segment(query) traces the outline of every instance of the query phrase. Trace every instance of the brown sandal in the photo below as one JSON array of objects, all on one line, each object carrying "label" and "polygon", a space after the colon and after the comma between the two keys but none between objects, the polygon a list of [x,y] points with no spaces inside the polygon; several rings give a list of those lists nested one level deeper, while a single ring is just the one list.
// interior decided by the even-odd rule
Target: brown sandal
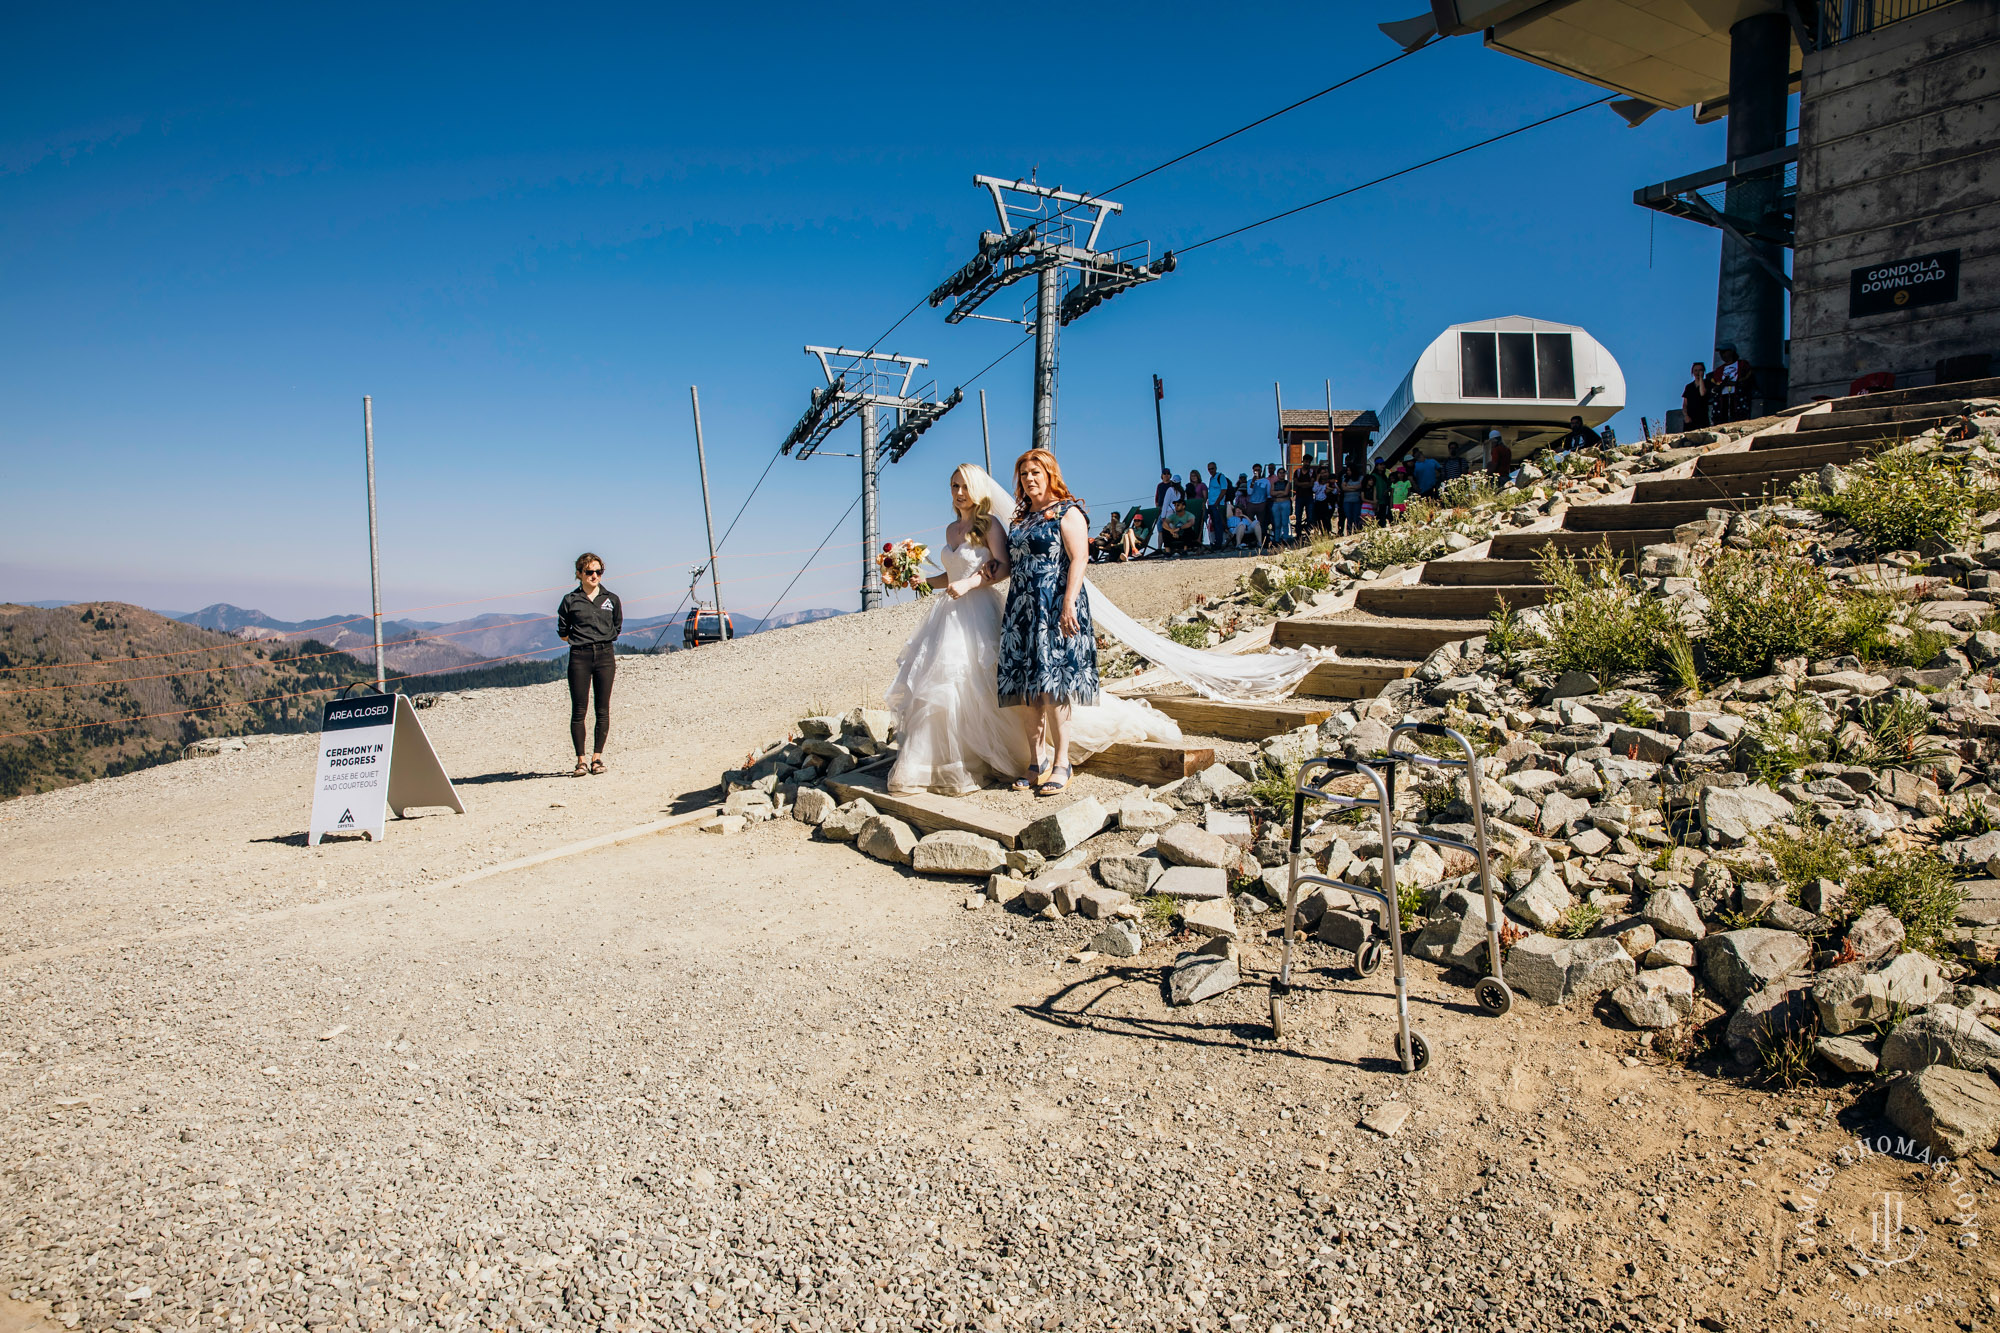
[{"label": "brown sandal", "polygon": [[576,766],[571,775],[573,777],[581,777],[589,775],[590,770],[587,761],[580,756],[577,761]]},{"label": "brown sandal", "polygon": [[607,769],[604,762],[601,758],[592,760],[588,772],[593,775],[600,775],[606,773]]}]

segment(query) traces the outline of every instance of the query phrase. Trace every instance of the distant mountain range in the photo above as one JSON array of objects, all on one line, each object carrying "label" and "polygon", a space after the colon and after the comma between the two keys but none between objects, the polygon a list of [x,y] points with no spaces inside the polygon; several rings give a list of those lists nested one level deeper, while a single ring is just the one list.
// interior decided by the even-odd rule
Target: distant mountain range
[{"label": "distant mountain range", "polygon": [[[556,636],[553,615],[547,612],[490,613],[454,622],[387,620],[383,621],[384,657],[389,669],[406,672],[435,671],[466,667],[495,660],[558,656],[568,649]],[[373,631],[369,616],[332,616],[303,621],[284,621],[256,610],[220,603],[171,618],[190,625],[246,639],[314,640],[371,665],[373,661]],[[679,650],[683,614],[626,620],[624,644],[643,649],[651,646],[657,636],[661,650]],[[816,608],[767,618],[731,614],[738,635],[743,636],[846,614],[832,608]]]}]

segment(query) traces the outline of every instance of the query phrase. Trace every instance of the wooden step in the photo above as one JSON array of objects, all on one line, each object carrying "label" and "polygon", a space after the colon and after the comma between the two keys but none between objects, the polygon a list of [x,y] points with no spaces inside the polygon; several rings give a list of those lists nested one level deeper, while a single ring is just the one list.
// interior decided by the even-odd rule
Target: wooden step
[{"label": "wooden step", "polygon": [[1426,563],[1420,575],[1421,583],[1428,586],[1523,585],[1538,582],[1536,561],[1529,559],[1480,559],[1476,560],[1435,560]]},{"label": "wooden step", "polygon": [[1808,473],[1804,468],[1772,471],[1747,472],[1697,476],[1684,479],[1639,482],[1635,487],[1633,503],[1645,503],[1713,498],[1782,497],[1788,492],[1792,482]]},{"label": "wooden step", "polygon": [[1549,586],[1537,583],[1525,585],[1497,586],[1364,586],[1357,594],[1356,609],[1383,616],[1466,619],[1487,617],[1502,603],[1516,608],[1542,605],[1547,599]]},{"label": "wooden step", "polygon": [[1325,647],[1335,648],[1342,658],[1372,658],[1398,662],[1409,659],[1422,660],[1442,645],[1486,632],[1484,626],[1400,625],[1364,620],[1282,620],[1273,625],[1272,648]]},{"label": "wooden step", "polygon": [[1793,469],[1798,470],[1815,470],[1829,463],[1843,465],[1866,457],[1882,448],[1880,441],[1848,441],[1827,444],[1757,450],[1703,456],[1695,465],[1695,476],[1714,476]]},{"label": "wooden step", "polygon": [[1120,778],[1151,787],[1159,787],[1211,767],[1215,762],[1214,748],[1144,742],[1116,743],[1082,763],[1082,769],[1096,774]]},{"label": "wooden step", "polygon": [[1592,554],[1607,544],[1614,554],[1635,558],[1645,546],[1674,543],[1674,533],[1671,528],[1500,534],[1492,539],[1489,554],[1495,560],[1526,560],[1538,557],[1544,549],[1574,555]]},{"label": "wooden step", "polygon": [[2000,376],[1975,380],[1957,381],[1939,385],[1921,386],[1835,400],[1831,404],[1834,411],[1871,407],[1889,407],[1960,399],[2000,397]]},{"label": "wooden step", "polygon": [[1709,508],[1738,509],[1755,507],[1758,502],[1754,497],[1734,498],[1723,497],[1714,499],[1670,501],[1621,505],[1611,504],[1573,507],[1566,512],[1563,522],[1565,529],[1574,532],[1601,532],[1641,528],[1673,528],[1685,523],[1704,519]]},{"label": "wooden step", "polygon": [[1248,704],[1217,701],[1188,696],[1147,696],[1146,701],[1173,718],[1192,733],[1238,740],[1255,741],[1325,721],[1335,711],[1328,707],[1291,704]]},{"label": "wooden step", "polygon": [[923,793],[888,793],[882,772],[828,780],[824,784],[841,802],[863,797],[880,812],[905,820],[922,833],[959,828],[989,837],[1012,849],[1030,820],[985,807],[974,800]]},{"label": "wooden step", "polygon": [[1901,406],[1865,407],[1804,415],[1797,420],[1800,430],[1811,430],[1904,423],[1914,419],[1931,419],[1960,415],[1966,412],[1968,404],[1960,398],[1946,401],[1917,403]]},{"label": "wooden step", "polygon": [[1296,695],[1341,699],[1373,699],[1389,682],[1413,675],[1421,662],[1411,660],[1399,661],[1392,660],[1343,658],[1316,666],[1297,686]]},{"label": "wooden step", "polygon": [[1905,421],[1837,427],[1801,429],[1789,434],[1765,435],[1752,441],[1751,452],[1855,441],[1888,442],[1910,438],[1941,423],[1945,417],[1925,417]]}]

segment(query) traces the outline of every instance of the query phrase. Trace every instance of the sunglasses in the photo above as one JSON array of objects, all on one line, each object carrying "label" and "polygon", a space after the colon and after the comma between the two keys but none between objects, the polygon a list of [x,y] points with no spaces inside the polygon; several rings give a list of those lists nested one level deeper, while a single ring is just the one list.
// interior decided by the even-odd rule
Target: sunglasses
[{"label": "sunglasses", "polygon": [[583,576],[601,576],[603,572],[602,568],[593,568],[582,571]]}]

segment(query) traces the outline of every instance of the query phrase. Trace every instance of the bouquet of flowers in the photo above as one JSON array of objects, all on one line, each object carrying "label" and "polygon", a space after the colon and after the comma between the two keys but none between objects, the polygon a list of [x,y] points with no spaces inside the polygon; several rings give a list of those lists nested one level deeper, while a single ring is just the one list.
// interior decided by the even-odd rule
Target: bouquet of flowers
[{"label": "bouquet of flowers", "polygon": [[929,554],[928,546],[910,539],[899,542],[885,543],[878,559],[885,586],[891,590],[913,589],[919,597],[928,597],[933,591],[921,567]]}]

